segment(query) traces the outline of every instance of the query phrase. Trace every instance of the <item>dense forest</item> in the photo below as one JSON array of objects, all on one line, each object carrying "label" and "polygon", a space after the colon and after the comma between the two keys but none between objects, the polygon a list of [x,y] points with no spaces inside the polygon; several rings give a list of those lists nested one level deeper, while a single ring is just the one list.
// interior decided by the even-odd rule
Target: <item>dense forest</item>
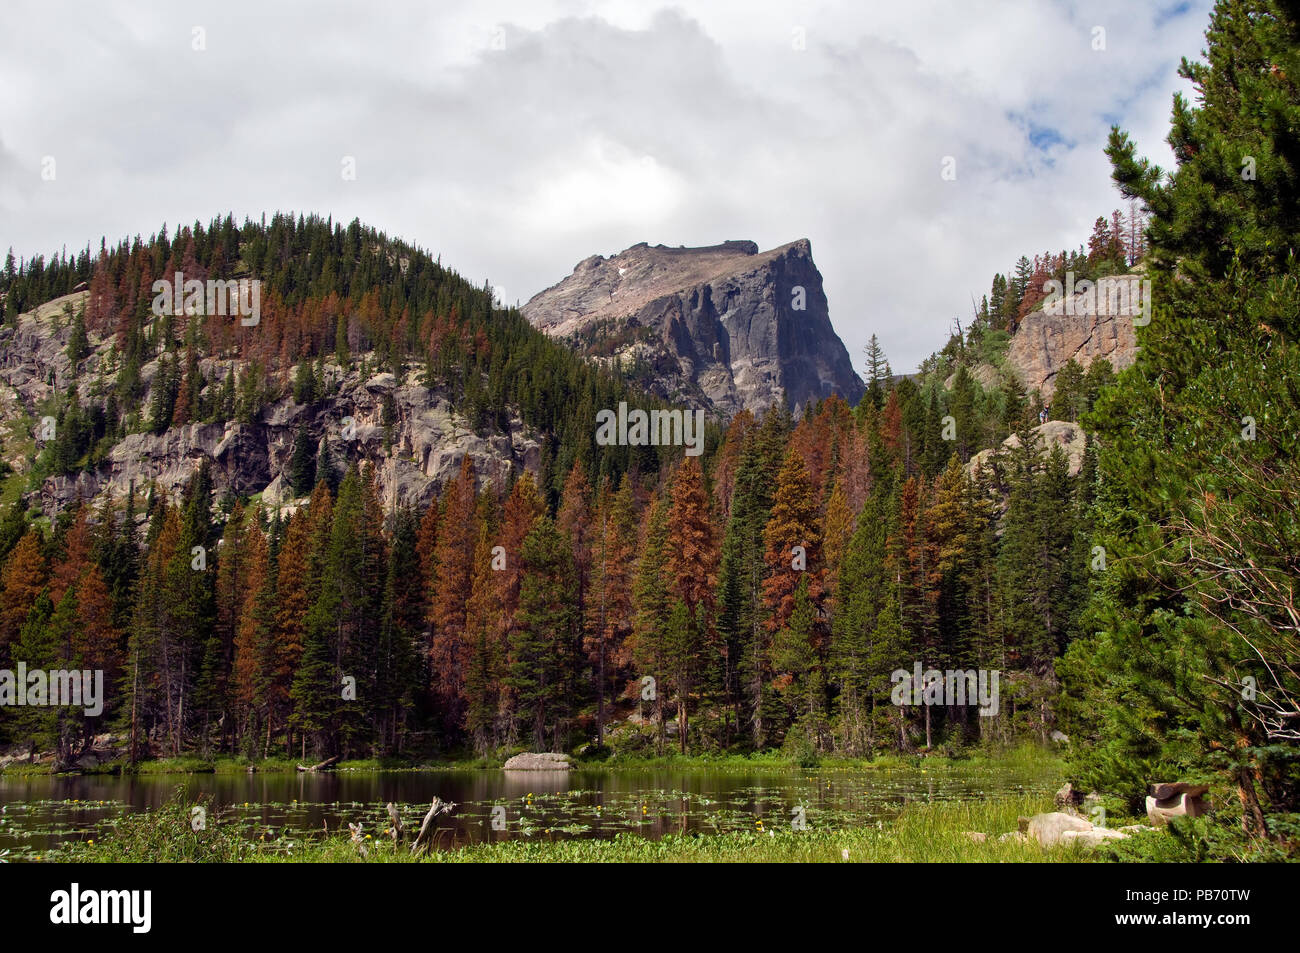
[{"label": "dense forest", "polygon": [[[0,281],[6,321],[85,282],[90,296],[68,346],[80,360],[88,333],[115,337],[110,375],[87,402],[75,384],[60,404],[58,435],[37,462],[37,476],[92,467],[123,434],[196,420],[255,420],[271,399],[320,400],[335,368],[358,362],[444,386],[477,427],[514,407],[546,441],[542,467],[499,485],[480,480],[468,460],[428,508],[382,506],[371,466],[304,446],[291,478],[310,500],[288,509],[217,496],[203,465],[177,500],[144,485],[124,500],[68,507],[51,524],[12,504],[0,525],[0,665],[103,668],[115,688],[100,719],[61,709],[23,709],[0,722],[1,739],[69,749],[108,725],[129,735],[133,758],[191,752],[441,756],[517,749],[708,752],[783,748],[795,755],[948,749],[1066,732],[1077,779],[1136,802],[1152,778],[1228,779],[1248,836],[1286,835],[1299,808],[1300,687],[1297,506],[1300,429],[1296,236],[1300,232],[1299,23],[1280,3],[1221,2],[1207,34],[1208,62],[1182,65],[1199,101],[1175,100],[1170,138],[1179,165],[1170,173],[1150,165],[1118,128],[1107,150],[1129,213],[1099,218],[1086,249],[1022,258],[916,375],[895,377],[875,339],[866,356],[868,393],[856,408],[834,397],[811,407],[739,414],[712,434],[702,458],[664,447],[597,447],[594,414],[623,400],[651,405],[619,375],[584,363],[421,251],[359,226],[286,216],[236,227],[230,218],[70,257],[7,262]],[[1006,373],[986,389],[968,370],[998,356],[1050,277],[1118,274],[1142,262],[1157,302],[1134,366],[1116,376],[1105,362],[1062,369],[1050,410]],[[151,315],[151,280],[174,273],[264,280],[261,324]],[[999,714],[982,718],[972,706],[894,704],[890,672],[923,668],[996,670],[1002,676]],[[1085,436],[1081,454],[1042,449],[1033,427],[1046,418],[1074,422]]]},{"label": "dense forest", "polygon": [[[167,753],[198,748],[266,754],[271,746],[336,752],[489,749],[521,743],[565,749],[581,739],[601,743],[605,721],[642,702],[644,676],[655,678],[647,743],[663,746],[667,707],[682,751],[791,743],[853,752],[977,737],[982,726],[956,708],[928,718],[889,706],[887,671],[923,660],[926,666],[990,668],[1019,673],[1003,691],[1009,713],[983,730],[1048,730],[1052,661],[1071,638],[1088,563],[1086,542],[1093,467],[1071,480],[1065,454],[1039,455],[1026,429],[1021,450],[971,475],[941,431],[940,410],[978,416],[975,384],[948,396],[905,379],[853,409],[833,398],[794,421],[784,407],[736,417],[706,464],[685,456],[652,474],[590,480],[581,463],[570,468],[553,510],[528,472],[507,487],[478,484],[468,462],[427,511],[382,511],[370,471],[351,466],[332,480],[323,470],[307,505],[288,515],[235,502],[222,514],[202,468],[178,502],[159,494],[67,510],[48,533],[6,522],[0,642],[9,658],[53,668],[85,664],[111,673],[118,687],[106,716]],[[57,731],[65,746],[95,727],[66,713],[27,712],[31,725],[8,724],[11,733]],[[356,678],[355,702],[345,702],[337,687],[345,674]],[[136,539],[136,511],[145,514],[145,531]]]},{"label": "dense forest", "polygon": [[[452,385],[460,405],[519,406],[537,431],[554,435],[553,466],[500,487],[476,478],[469,460],[428,509],[381,507],[372,468],[304,440],[287,476],[311,500],[289,512],[215,494],[205,467],[176,501],[148,486],[121,502],[68,507],[48,530],[12,506],[4,524],[0,641],[7,662],[104,668],[116,688],[101,719],[29,712],[5,730],[68,749],[104,723],[120,725],[139,754],[189,751],[420,754],[531,745],[567,749],[579,743],[700,751],[774,746],[860,753],[1051,731],[1054,660],[1073,636],[1087,574],[1094,459],[1042,454],[1028,428],[1040,411],[1013,379],[986,393],[964,368],[994,324],[979,319],[935,360],[944,372],[894,379],[877,344],[868,355],[869,395],[854,409],[835,397],[794,417],[785,405],[733,418],[699,461],[674,448],[591,448],[595,408],[628,396],[615,378],[582,363],[423,255],[359,228],[285,216],[237,230],[228,220],[102,251],[86,279],[78,263],[19,265],[8,287],[34,301],[87,282],[90,298],[69,339],[74,360],[85,356],[84,335],[113,336],[113,355],[90,389],[71,384],[36,474],[91,468],[123,433],[199,420],[254,419],[273,395],[309,404],[327,389],[331,369],[355,361]],[[257,328],[220,317],[177,323],[149,312],[154,274],[235,275],[273,273]],[[981,719],[963,707],[896,709],[886,674],[919,661],[926,667],[1003,671],[1004,717]],[[1113,376],[1104,361],[1065,372],[1054,414],[1078,418]],[[1021,448],[971,469],[968,460],[1017,430]],[[146,388],[140,369],[158,366]]]}]

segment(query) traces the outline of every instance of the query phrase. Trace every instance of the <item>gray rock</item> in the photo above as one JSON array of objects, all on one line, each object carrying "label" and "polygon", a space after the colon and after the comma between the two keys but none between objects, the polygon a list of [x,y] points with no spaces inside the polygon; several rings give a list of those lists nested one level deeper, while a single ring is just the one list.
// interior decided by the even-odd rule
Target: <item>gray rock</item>
[{"label": "gray rock", "polygon": [[[472,460],[480,487],[490,482],[503,487],[512,473],[538,469],[541,447],[512,407],[501,430],[479,434],[451,409],[446,396],[415,383],[420,369],[410,365],[401,376],[386,372],[360,377],[359,369],[325,365],[328,396],[309,408],[286,396],[268,406],[250,423],[211,424],[197,423],[171,427],[163,433],[139,432],[126,436],[93,471],[48,478],[27,501],[51,517],[77,498],[95,503],[107,496],[122,499],[133,481],[142,495],[152,481],[174,500],[205,459],[209,462],[216,496],[262,494],[265,505],[293,509],[297,500],[286,482],[298,428],[304,425],[319,447],[327,438],[336,466],[362,462],[374,468],[379,494],[386,509],[403,502],[422,508],[458,473],[463,459]],[[73,383],[72,369],[65,353],[69,327],[53,327],[65,301],[79,307],[85,293],[58,299],[19,317],[17,328],[0,328],[0,404],[6,419],[37,415],[37,409]],[[84,361],[78,382],[84,400],[90,400],[98,360],[112,348],[112,337],[90,332],[93,354]],[[206,376],[219,388],[230,362],[207,357],[200,362]],[[391,396],[396,414],[385,446],[384,399]],[[352,439],[342,437],[342,418],[352,416],[356,431]],[[157,360],[140,370],[146,383],[157,377]],[[147,391],[136,408],[148,408],[152,396]],[[20,472],[26,468],[25,458],[9,462]]]},{"label": "gray rock", "polygon": [[[1067,314],[1062,301],[1045,309],[1033,310],[1025,316],[1012,338],[1005,358],[1029,393],[1038,389],[1045,402],[1051,403],[1058,371],[1073,358],[1086,370],[1095,357],[1105,358],[1117,372],[1134,362],[1137,349],[1133,318],[1119,315],[1078,313],[1083,309],[1076,306],[1073,314]],[[1143,278],[1141,272],[1102,280],[1107,283],[1127,283],[1131,289]]]},{"label": "gray rock", "polygon": [[568,754],[550,753],[522,753],[509,758],[504,765],[504,770],[513,771],[566,771],[572,768],[571,758]]},{"label": "gray rock", "polygon": [[836,393],[855,404],[865,389],[830,321],[822,279],[812,259],[810,243],[804,238],[760,254],[755,242],[734,241],[703,248],[672,248],[639,244],[609,258],[595,255],[579,263],[569,277],[532,297],[523,307],[523,315],[546,333],[566,339],[593,357],[626,364],[641,358],[655,367],[653,386],[665,399],[726,417],[743,407],[760,412],[786,391],[793,409]]},{"label": "gray rock", "polygon": [[1094,827],[1089,830],[1065,830],[1060,833],[1058,841],[1060,846],[1068,846],[1072,844],[1079,844],[1086,847],[1095,847],[1108,840],[1126,839],[1129,835],[1121,831],[1100,827]]},{"label": "gray rock", "polygon": [[1067,782],[1056,793],[1054,800],[1056,806],[1072,810],[1078,806],[1083,800],[1081,793],[1075,790],[1071,782]]},{"label": "gray rock", "polygon": [[[1077,475],[1081,469],[1086,449],[1086,433],[1078,424],[1064,421],[1049,421],[1030,430],[1039,454],[1046,455],[1055,447],[1060,447],[1066,457],[1070,475]],[[984,450],[973,455],[967,465],[968,473],[973,477],[978,469],[996,474],[1004,455],[1020,446],[1019,435],[1012,433],[997,450]],[[1068,742],[1068,736],[1056,731],[1053,738],[1058,734]]]},{"label": "gray rock", "polygon": [[14,765],[24,765],[32,763],[32,755],[28,750],[7,755],[0,756],[0,771]]},{"label": "gray rock", "polygon": [[1061,835],[1067,831],[1087,831],[1093,829],[1093,824],[1076,815],[1060,812],[1053,812],[1035,815],[1030,818],[1025,832],[1027,836],[1045,847],[1055,846],[1061,839]]}]

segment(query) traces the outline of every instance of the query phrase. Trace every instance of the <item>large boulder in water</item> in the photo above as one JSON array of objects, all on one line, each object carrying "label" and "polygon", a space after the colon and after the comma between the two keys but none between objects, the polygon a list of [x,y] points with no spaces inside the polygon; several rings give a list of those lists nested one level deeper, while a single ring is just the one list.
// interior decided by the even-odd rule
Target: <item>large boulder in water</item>
[{"label": "large boulder in water", "polygon": [[504,770],[515,771],[566,771],[572,768],[571,758],[568,754],[552,753],[521,753],[510,758],[504,765]]}]

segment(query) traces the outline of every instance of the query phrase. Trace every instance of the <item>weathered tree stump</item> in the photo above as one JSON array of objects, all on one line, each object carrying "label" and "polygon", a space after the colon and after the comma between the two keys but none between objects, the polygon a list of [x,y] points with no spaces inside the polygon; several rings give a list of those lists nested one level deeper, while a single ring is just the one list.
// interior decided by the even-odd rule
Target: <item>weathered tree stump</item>
[{"label": "weathered tree stump", "polygon": [[428,848],[431,842],[435,827],[434,821],[439,815],[452,812],[456,805],[450,802],[444,802],[436,796],[432,800],[430,808],[423,820],[418,834],[411,848],[412,853],[418,853]]},{"label": "weathered tree stump", "polygon": [[1203,797],[1209,790],[1209,785],[1192,785],[1182,781],[1151,784],[1146,801],[1146,809],[1149,822],[1156,826],[1166,824],[1170,818],[1179,816],[1198,817],[1206,813],[1209,806]]}]

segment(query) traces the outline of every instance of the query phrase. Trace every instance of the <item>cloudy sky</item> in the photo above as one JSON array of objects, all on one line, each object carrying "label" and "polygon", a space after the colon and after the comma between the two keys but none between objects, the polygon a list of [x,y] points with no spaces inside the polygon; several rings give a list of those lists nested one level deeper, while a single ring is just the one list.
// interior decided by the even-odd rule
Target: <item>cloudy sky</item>
[{"label": "cloudy sky", "polygon": [[[1079,245],[1095,218],[1119,205],[1102,149],[1110,123],[1119,123],[1163,166],[1172,162],[1164,138],[1181,55],[1198,56],[1211,2],[1008,0],[780,2],[776,0],[437,0],[431,3],[160,3],[6,0],[0,28],[0,244],[25,257],[233,212],[239,219],[281,209],[356,218],[430,250],[475,282],[490,279],[513,304],[558,281],[589,254],[611,254],[638,242],[693,246],[749,238],[765,249],[806,236],[824,276],[833,322],[859,368],[864,341],[878,333],[896,371],[909,370],[946,339],[946,331],[1020,254]],[[956,178],[941,177],[948,156]]]}]

